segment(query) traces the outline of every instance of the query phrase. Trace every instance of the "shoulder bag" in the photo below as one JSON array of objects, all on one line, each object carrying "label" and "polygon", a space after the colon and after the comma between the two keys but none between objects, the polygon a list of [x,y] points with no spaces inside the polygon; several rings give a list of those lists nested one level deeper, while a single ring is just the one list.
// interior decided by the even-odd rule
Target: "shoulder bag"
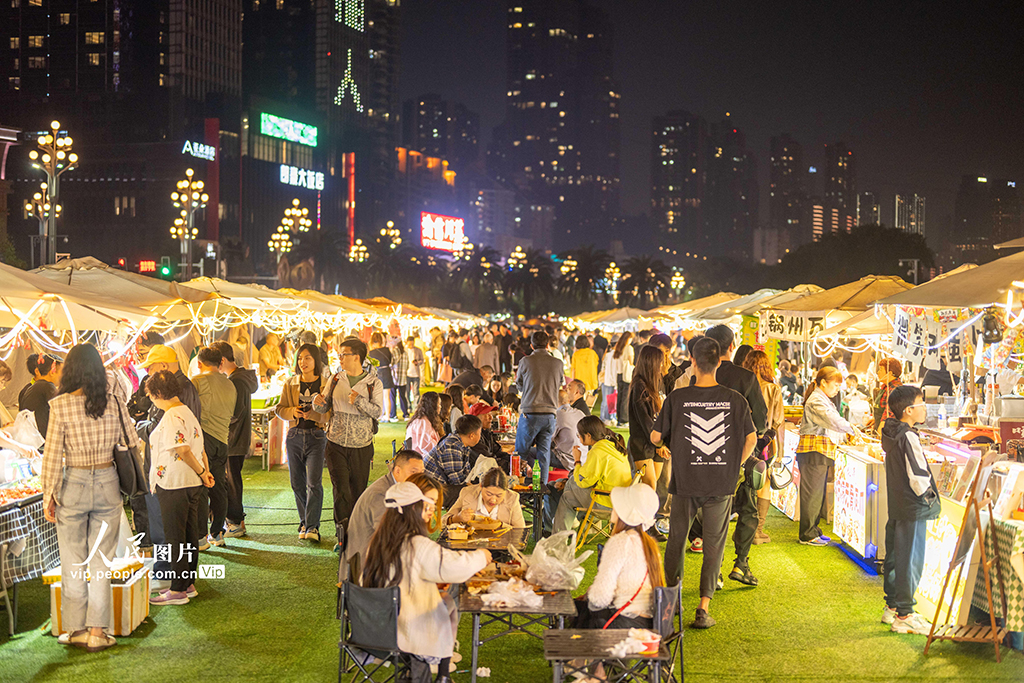
[{"label": "shoulder bag", "polygon": [[148,490],[147,476],[143,469],[142,459],[138,447],[130,446],[122,406],[115,396],[111,395],[107,399],[114,401],[117,408],[122,433],[120,442],[113,448],[113,459],[118,476],[121,493],[130,498],[140,494],[145,494]]}]

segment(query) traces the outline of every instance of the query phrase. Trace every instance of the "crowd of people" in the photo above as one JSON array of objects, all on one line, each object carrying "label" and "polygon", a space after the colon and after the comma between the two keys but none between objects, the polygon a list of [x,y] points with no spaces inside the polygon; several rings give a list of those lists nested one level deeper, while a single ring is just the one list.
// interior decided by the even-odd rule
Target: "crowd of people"
[{"label": "crowd of people", "polygon": [[[430,540],[438,525],[486,516],[517,528],[527,526],[515,484],[538,480],[545,493],[543,533],[572,530],[588,508],[609,520],[612,532],[589,592],[579,603],[578,626],[650,625],[653,588],[680,582],[685,551],[704,553],[693,628],[715,626],[710,603],[719,588],[731,521],[734,556],[729,579],[750,587],[760,584],[751,562],[752,546],[772,542],[764,528],[771,496],[766,474],[783,451],[785,404],[803,404],[796,455],[801,470],[799,542],[813,547],[829,544],[818,524],[828,513],[825,494],[836,448],[833,434],[854,434],[848,401],[871,396],[872,415],[865,420],[907,467],[888,476],[904,488],[890,495],[893,550],[887,554],[884,620],[901,632],[921,632],[923,618],[913,612],[913,590],[920,575],[924,520],[935,512],[934,485],[914,443],[920,392],[899,385],[903,370],[895,359],[879,358],[875,364],[876,388],[862,386],[841,356],[822,358],[809,378],[791,359],[774,363],[765,351],[737,345],[732,329],[722,324],[692,335],[639,331],[608,335],[500,325],[403,337],[395,323],[386,330],[361,330],[352,335],[266,335],[250,371],[242,344],[220,341],[198,347],[188,360],[151,333],[140,341],[137,383],[106,370],[98,350],[82,343],[63,360],[42,354],[27,359],[33,381],[20,393],[46,438],[43,481],[47,518],[57,523],[63,572],[66,642],[96,651],[111,646],[109,584],[76,580],[69,568],[85,559],[97,524],[116,526],[122,502],[110,456],[115,445],[144,443],[150,491],[130,499],[134,524],[145,544],[196,550],[157,559],[156,572],[170,581],[150,599],[156,605],[183,605],[198,595],[194,581],[198,551],[246,535],[241,470],[252,443],[251,395],[268,375],[287,374],[275,415],[287,422],[288,465],[300,539],[316,543],[333,532],[335,549],[369,586],[400,586],[399,644],[445,677],[458,619],[452,603],[435,584],[464,581],[491,561],[487,551],[456,553]],[[369,482],[378,424],[400,419],[406,422],[405,441],[382,478]],[[503,452],[491,421],[497,410],[516,415],[513,453]],[[324,465],[331,480],[333,529],[321,531]],[[97,547],[111,557],[113,535]],[[511,455],[523,465],[514,472]]]}]

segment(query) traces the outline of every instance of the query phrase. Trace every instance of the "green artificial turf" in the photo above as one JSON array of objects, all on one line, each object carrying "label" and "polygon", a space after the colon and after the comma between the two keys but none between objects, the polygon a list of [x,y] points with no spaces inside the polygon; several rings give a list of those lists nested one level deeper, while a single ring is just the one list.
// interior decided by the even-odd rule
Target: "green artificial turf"
[{"label": "green artificial turf", "polygon": [[[59,645],[48,633],[49,590],[37,580],[21,584],[18,635],[0,634],[0,681],[150,682],[200,680],[336,681],[338,622],[334,619],[337,558],[331,551],[334,539],[326,536],[318,547],[297,539],[294,505],[285,468],[262,473],[257,459],[250,459],[244,469],[249,539],[227,539],[228,547],[203,553],[202,563],[226,565],[225,580],[198,582],[199,597],[187,606],[156,607],[143,625],[109,651],[93,654]],[[773,509],[767,528],[774,542],[754,548],[750,562],[762,585],[751,589],[727,580],[725,588],[717,593],[711,610],[719,625],[703,633],[687,629],[683,645],[687,682],[730,681],[1024,681],[1024,655],[1003,648],[1004,661],[997,665],[991,646],[938,642],[927,657],[922,654],[925,637],[892,635],[879,621],[882,605],[880,577],[868,575],[836,548],[814,548],[796,544],[796,525]],[[528,683],[552,680],[539,640],[516,634],[481,646],[480,665],[491,669],[491,680],[503,683]],[[393,440],[404,438],[404,424],[381,424],[372,478],[380,477]],[[687,554],[683,589],[684,617],[692,620],[701,556]],[[469,668],[470,619],[464,616],[460,630],[462,669]],[[330,483],[325,471],[324,531],[330,533]],[[587,562],[588,581],[594,570],[594,557]],[[455,680],[468,681],[468,675],[457,674]]]}]

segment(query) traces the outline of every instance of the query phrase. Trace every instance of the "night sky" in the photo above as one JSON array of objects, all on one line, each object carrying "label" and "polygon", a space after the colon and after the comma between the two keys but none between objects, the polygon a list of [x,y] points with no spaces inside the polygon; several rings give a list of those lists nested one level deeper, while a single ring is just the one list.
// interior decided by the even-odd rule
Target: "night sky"
[{"label": "night sky", "polygon": [[[823,168],[825,143],[844,140],[857,158],[857,191],[874,191],[881,196],[883,222],[892,225],[895,192],[919,193],[927,198],[927,230],[933,238],[951,215],[961,175],[976,174],[1024,181],[1024,3],[858,2],[777,3],[759,2],[685,2],[665,0],[596,0],[615,23],[615,74],[622,96],[622,206],[625,213],[646,212],[649,203],[650,119],[671,109],[685,109],[714,122],[729,112],[757,158],[761,191],[761,223],[767,222],[769,140],[772,135],[787,131],[803,144],[808,164]],[[480,113],[483,144],[504,115],[506,4],[503,0],[446,0],[442,2],[403,2],[402,99],[430,91],[461,102]],[[821,193],[820,173],[812,192]]]}]

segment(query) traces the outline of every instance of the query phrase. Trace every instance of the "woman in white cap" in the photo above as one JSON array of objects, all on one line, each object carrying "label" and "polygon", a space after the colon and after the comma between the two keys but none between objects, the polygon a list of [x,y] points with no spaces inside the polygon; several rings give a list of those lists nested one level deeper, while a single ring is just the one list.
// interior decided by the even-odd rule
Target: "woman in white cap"
[{"label": "woman in white cap", "polygon": [[390,487],[385,494],[386,511],[370,541],[362,574],[362,585],[366,587],[400,587],[400,607],[397,626],[397,642],[402,651],[414,656],[417,661],[438,665],[437,683],[449,682],[448,669],[453,652],[458,616],[455,604],[447,594],[442,596],[437,583],[463,583],[491,562],[491,554],[485,549],[463,552],[444,549],[428,537],[438,523],[434,512],[441,507],[441,486],[427,474],[418,474]]},{"label": "woman in white cap", "polygon": [[659,506],[658,496],[652,488],[641,482],[627,487],[614,488],[611,492],[612,513],[611,520],[614,530],[603,551],[594,580],[587,593],[586,610],[580,609],[579,627],[598,628],[651,628],[653,624],[653,589],[665,585],[662,559],[657,542],[644,532],[653,525]]}]

